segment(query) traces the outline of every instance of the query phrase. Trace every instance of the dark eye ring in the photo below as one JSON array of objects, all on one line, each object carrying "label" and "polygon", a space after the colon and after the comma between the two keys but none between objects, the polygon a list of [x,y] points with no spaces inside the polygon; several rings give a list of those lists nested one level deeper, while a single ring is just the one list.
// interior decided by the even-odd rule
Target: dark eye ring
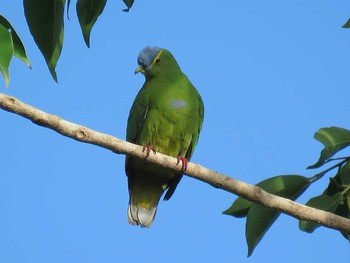
[{"label": "dark eye ring", "polygon": [[156,59],[156,63],[160,63],[162,61],[161,57],[159,57]]}]

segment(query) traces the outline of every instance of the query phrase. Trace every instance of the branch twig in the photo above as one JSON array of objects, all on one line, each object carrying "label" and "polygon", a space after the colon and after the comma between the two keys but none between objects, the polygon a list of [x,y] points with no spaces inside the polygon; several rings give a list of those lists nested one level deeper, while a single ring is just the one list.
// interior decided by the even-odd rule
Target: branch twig
[{"label": "branch twig", "polygon": [[[207,183],[213,186],[235,194],[261,205],[275,209],[299,219],[304,220],[312,221],[327,227],[339,230],[350,235],[350,220],[328,212],[306,206],[281,197],[270,194],[260,188],[237,180],[216,172],[194,163],[189,163],[186,173],[189,176]],[[0,108],[26,118],[38,125],[54,130],[63,135],[79,141],[96,145],[110,150],[119,154],[126,154],[141,158],[145,158],[147,154],[142,152],[142,146],[135,145],[106,134],[101,133],[80,125],[75,124],[62,119],[57,116],[49,114],[24,103],[13,97],[0,93]],[[181,163],[177,166],[177,159],[158,153],[147,157],[148,161],[177,171],[181,171]]]}]

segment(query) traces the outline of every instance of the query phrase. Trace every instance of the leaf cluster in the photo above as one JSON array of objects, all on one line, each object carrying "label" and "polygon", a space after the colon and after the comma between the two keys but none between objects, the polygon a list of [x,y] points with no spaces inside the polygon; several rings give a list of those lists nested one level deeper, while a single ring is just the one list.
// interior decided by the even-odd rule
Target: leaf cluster
[{"label": "leaf cluster", "polygon": [[[330,127],[328,128],[322,128],[314,134],[315,139],[323,144],[324,148],[321,152],[319,160],[315,164],[308,167],[308,169],[315,169],[321,167],[330,162],[339,161],[336,164],[318,173],[311,177],[307,177],[299,175],[285,175],[275,176],[264,180],[255,185],[268,192],[288,199],[295,200],[306,191],[309,186],[317,181],[330,171],[336,170],[335,176],[331,178],[327,188],[318,196],[311,198],[306,205],[336,214],[350,219],[350,157],[331,158],[337,153],[350,145],[350,131],[339,127]],[[259,205],[240,197],[238,197],[228,209],[222,213],[239,218],[246,217],[246,240],[248,247],[248,257],[252,254],[254,250],[265,234],[281,213],[276,210]],[[316,223],[307,221],[299,220],[299,229],[310,233],[320,226]],[[345,233],[341,234],[350,242],[350,236]]]},{"label": "leaf cluster", "polygon": [[[37,0],[23,0],[24,12],[30,32],[36,44],[44,57],[49,70],[54,80],[57,82],[57,77],[56,68],[62,49],[64,38],[64,29],[65,7],[68,15],[71,0]],[[12,25],[4,17],[0,15],[0,70],[8,87],[10,78],[9,68],[12,57],[15,56],[31,67],[30,63],[23,44]],[[91,31],[96,21],[103,11],[107,0],[76,0],[76,10],[83,37],[87,47],[90,47],[90,37]],[[124,11],[129,11],[134,1],[127,0],[123,0],[127,7]]]},{"label": "leaf cluster", "polygon": [[7,87],[9,84],[9,77],[10,79],[9,71],[9,67],[13,56],[15,56],[21,60],[30,67],[31,67],[30,63],[28,58],[23,44],[17,33],[8,20],[0,14],[0,42],[1,46],[0,51],[0,70],[4,78]]},{"label": "leaf cluster", "polygon": [[[54,80],[58,81],[56,70],[57,63],[61,54],[64,38],[64,10],[67,9],[67,16],[69,20],[69,11],[71,0],[23,0],[24,11],[28,26],[31,33],[36,44],[44,57],[49,70]],[[31,68],[31,65],[28,58],[23,44],[12,25],[4,17],[0,15],[0,71],[4,78],[7,87],[10,79],[9,67],[12,57],[16,56]],[[105,7],[107,0],[76,0],[76,11],[83,37],[87,47],[90,47],[90,37],[91,31],[98,18],[102,13]],[[123,11],[128,12],[134,3],[134,0],[123,0],[126,7]],[[341,27],[346,28],[350,28],[350,19]]]}]

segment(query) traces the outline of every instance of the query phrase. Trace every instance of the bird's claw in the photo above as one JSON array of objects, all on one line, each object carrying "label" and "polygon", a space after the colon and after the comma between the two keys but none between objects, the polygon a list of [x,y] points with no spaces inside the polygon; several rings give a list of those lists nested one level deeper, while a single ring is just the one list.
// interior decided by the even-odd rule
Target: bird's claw
[{"label": "bird's claw", "polygon": [[182,164],[181,167],[181,171],[183,172],[186,171],[188,166],[188,162],[189,162],[186,158],[182,156],[178,156],[177,159],[177,166],[181,160]]},{"label": "bird's claw", "polygon": [[153,154],[156,154],[156,150],[155,147],[151,146],[147,144],[146,143],[143,147],[142,153],[143,152],[146,150],[147,151],[146,154],[146,158],[147,158],[152,150]]}]

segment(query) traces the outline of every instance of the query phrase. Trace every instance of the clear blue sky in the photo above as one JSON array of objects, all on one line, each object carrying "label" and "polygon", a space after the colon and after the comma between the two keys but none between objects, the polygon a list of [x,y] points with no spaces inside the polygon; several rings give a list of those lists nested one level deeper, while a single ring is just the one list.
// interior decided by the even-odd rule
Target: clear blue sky
[{"label": "clear blue sky", "polygon": [[[203,130],[192,161],[241,180],[254,184],[266,178],[281,174],[299,174],[310,176],[315,172],[304,169],[318,159],[321,146],[312,136],[321,127],[338,126],[350,129],[350,78],[349,72],[350,50],[350,30],[340,28],[350,16],[350,1],[200,1],[136,1],[130,13],[120,12],[124,6],[121,0],[108,1],[106,8],[92,32],[90,50],[85,47],[75,12],[75,0],[71,3],[70,21],[65,20],[65,42],[57,69],[59,85],[53,81],[25,23],[21,1],[4,0],[1,4],[0,13],[10,20],[25,43],[33,69],[29,69],[15,58],[11,63],[11,86],[7,89],[0,83],[0,92],[12,95],[27,103],[68,120],[125,139],[126,121],[129,109],[137,92],[144,82],[143,76],[134,74],[138,52],[147,45],[156,45],[171,50],[182,68],[202,95],[206,109]],[[269,231],[250,258],[246,259],[245,221],[220,214],[237,197],[185,176],[170,201],[160,203],[154,225],[149,230],[128,225],[126,215],[128,196],[123,157],[98,147],[77,142],[34,124],[23,118],[0,110],[1,144],[0,163],[0,262],[18,263],[141,262],[339,262],[350,258],[350,245],[337,231],[321,228],[311,235],[298,230],[298,221],[283,214]],[[324,178],[308,190],[298,201],[305,203],[309,198],[321,193],[328,183],[328,178]]]}]

